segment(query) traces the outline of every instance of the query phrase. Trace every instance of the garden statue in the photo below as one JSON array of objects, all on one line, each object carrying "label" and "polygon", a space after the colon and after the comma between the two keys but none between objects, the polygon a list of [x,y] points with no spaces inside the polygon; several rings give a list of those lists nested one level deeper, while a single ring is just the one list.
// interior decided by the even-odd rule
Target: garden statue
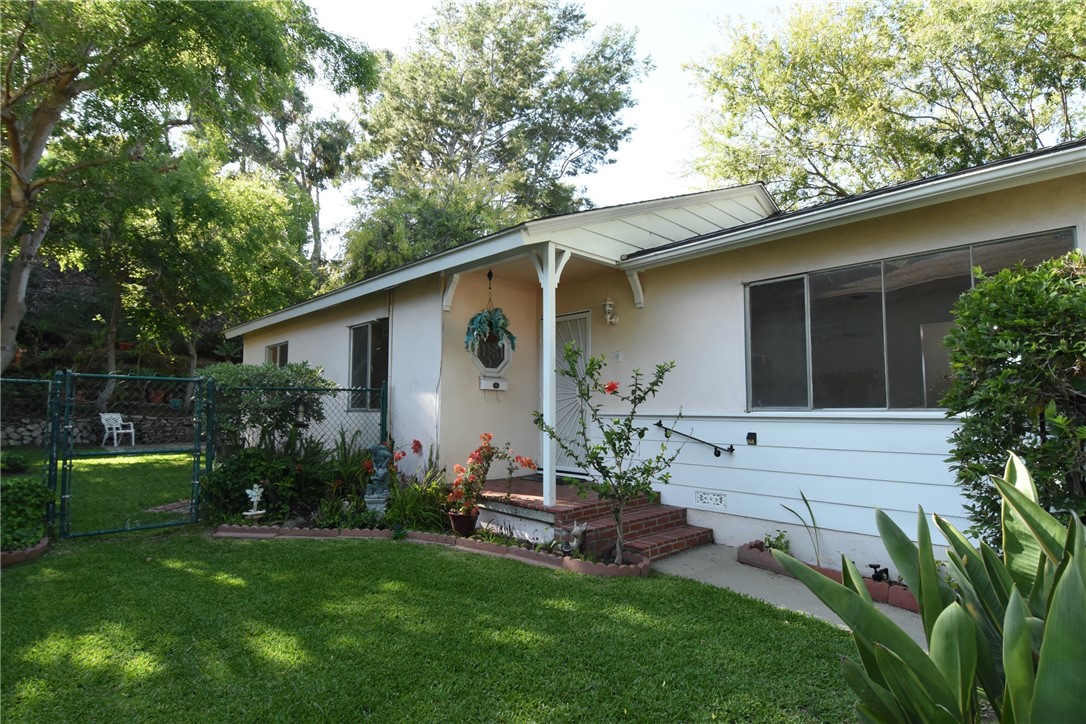
[{"label": "garden statue", "polygon": [[258,508],[264,491],[260,485],[255,485],[251,488],[244,491],[251,502],[251,509],[242,513],[243,515],[250,518],[254,518],[259,516],[267,511]]},{"label": "garden statue", "polygon": [[378,444],[370,447],[371,458],[374,471],[366,489],[365,498],[367,508],[380,512],[384,511],[390,492],[390,463],[393,459],[393,453],[386,445]]}]

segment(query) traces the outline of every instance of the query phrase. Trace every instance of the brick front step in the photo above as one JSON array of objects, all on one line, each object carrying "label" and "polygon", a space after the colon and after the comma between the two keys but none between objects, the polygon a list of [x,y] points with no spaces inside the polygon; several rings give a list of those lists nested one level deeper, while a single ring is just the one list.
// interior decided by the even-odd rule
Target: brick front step
[{"label": "brick front step", "polygon": [[658,560],[703,545],[713,543],[712,529],[688,525],[683,525],[662,532],[646,536],[641,536],[625,540],[625,546],[627,550],[638,553],[652,560]]},{"label": "brick front step", "polygon": [[[702,544],[712,542],[712,530],[687,525],[685,508],[656,504],[647,504],[625,509],[623,517],[624,541],[629,549],[652,558],[665,557]],[[613,548],[617,539],[615,522],[608,516],[589,520],[583,543],[586,553],[597,556],[607,555]]]}]

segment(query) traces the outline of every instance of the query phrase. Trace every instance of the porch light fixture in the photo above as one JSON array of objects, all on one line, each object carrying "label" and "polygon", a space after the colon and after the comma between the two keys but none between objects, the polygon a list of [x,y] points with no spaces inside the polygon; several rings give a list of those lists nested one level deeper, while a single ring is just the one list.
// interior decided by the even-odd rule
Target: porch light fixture
[{"label": "porch light fixture", "polygon": [[603,303],[602,305],[604,317],[608,325],[616,325],[620,319],[615,314],[615,309],[614,302],[608,297]]}]

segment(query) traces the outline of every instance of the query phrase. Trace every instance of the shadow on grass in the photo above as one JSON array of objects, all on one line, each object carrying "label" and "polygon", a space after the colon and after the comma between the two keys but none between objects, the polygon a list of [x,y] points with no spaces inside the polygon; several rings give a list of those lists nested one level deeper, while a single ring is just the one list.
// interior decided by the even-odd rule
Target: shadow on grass
[{"label": "shadow on grass", "polygon": [[598,579],[438,548],[380,540],[292,541],[213,540],[187,530],[66,542],[39,562],[4,573],[2,676],[2,705],[9,720],[194,720],[354,721],[358,719],[436,721],[489,720],[690,720],[825,721],[851,718],[852,696],[840,678],[838,658],[852,652],[847,635],[829,625],[695,582],[663,576],[640,579]]}]

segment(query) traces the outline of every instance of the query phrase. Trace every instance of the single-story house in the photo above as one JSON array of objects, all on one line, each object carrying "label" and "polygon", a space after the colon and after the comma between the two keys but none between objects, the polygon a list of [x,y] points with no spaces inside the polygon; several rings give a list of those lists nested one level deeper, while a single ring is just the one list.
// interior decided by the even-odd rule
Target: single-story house
[{"label": "single-story house", "polygon": [[[388,385],[391,438],[434,445],[445,465],[463,461],[483,431],[542,462],[544,500],[554,503],[556,483],[571,466],[532,423],[535,409],[562,429],[578,409],[554,369],[567,341],[607,360],[606,378],[625,382],[634,368],[649,372],[661,361],[676,361],[661,394],[642,409],[654,449],[663,437],[657,421],[711,444],[686,441],[672,469],[672,481],[658,488],[664,503],[685,507],[690,523],[711,528],[716,542],[737,545],[781,529],[789,532],[795,554],[813,561],[813,550],[801,524],[783,505],[804,512],[801,490],[813,505],[825,552],[844,552],[861,564],[882,560],[873,509],[884,509],[907,531],[914,532],[917,506],[942,514],[964,530],[969,524],[948,462],[948,439],[956,424],[939,406],[949,370],[942,339],[952,322],[951,305],[972,283],[971,268],[994,270],[1021,262],[1036,262],[1082,247],[1086,220],[1086,141],[1076,141],[949,174],[915,181],[784,214],[761,184],[752,184],[533,220],[237,326],[227,336],[243,338],[245,363],[307,360],[343,386]],[[517,345],[465,351],[465,325],[489,300],[508,315]]]}]

